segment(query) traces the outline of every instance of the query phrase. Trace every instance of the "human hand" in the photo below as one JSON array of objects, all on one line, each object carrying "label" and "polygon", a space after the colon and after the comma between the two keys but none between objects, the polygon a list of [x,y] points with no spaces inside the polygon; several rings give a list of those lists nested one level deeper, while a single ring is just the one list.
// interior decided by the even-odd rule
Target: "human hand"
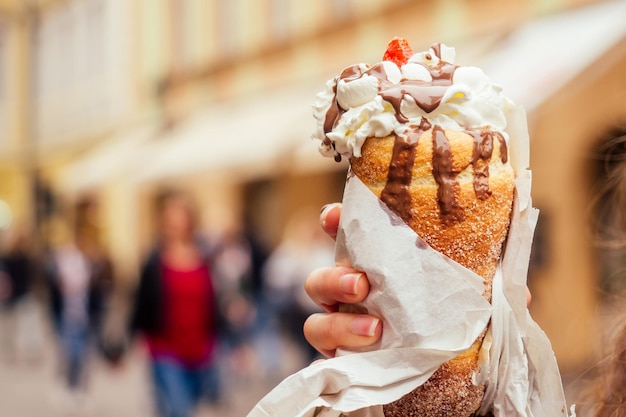
[{"label": "human hand", "polygon": [[[338,311],[339,303],[353,304],[364,300],[369,292],[369,282],[365,273],[346,267],[332,267],[315,270],[311,273],[305,283],[305,288],[310,297],[328,312],[313,314],[307,319],[304,325],[304,335],[311,345],[326,356],[333,357],[338,347],[363,347],[375,343],[380,337],[382,333],[382,325],[379,319],[371,315],[347,313]],[[320,222],[324,231],[334,239],[336,237],[341,213],[341,204],[337,203],[325,206],[320,216]],[[531,303],[531,293],[526,287],[527,305]]]},{"label": "human hand", "polygon": [[[382,325],[380,319],[370,315],[339,312],[338,307],[340,303],[351,304],[363,301],[369,293],[369,283],[365,274],[352,268],[342,267],[321,268],[312,272],[308,277],[305,283],[305,288],[310,297],[327,312],[310,315],[304,325],[304,335],[311,345],[326,356],[333,357],[338,347],[363,347],[375,343],[380,337],[382,333]],[[324,231],[334,239],[336,237],[341,211],[341,204],[335,203],[324,207],[320,216],[320,222]]]}]

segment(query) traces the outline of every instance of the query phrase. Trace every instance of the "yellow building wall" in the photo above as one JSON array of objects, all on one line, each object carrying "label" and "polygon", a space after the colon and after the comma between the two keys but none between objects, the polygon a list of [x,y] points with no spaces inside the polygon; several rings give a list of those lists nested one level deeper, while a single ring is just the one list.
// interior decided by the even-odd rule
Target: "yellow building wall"
[{"label": "yellow building wall", "polygon": [[2,72],[5,78],[2,82],[3,94],[4,128],[0,135],[0,199],[5,201],[11,209],[13,216],[13,224],[17,231],[29,234],[32,223],[34,209],[32,203],[31,172],[32,168],[25,163],[29,161],[29,134],[28,105],[29,85],[28,81],[29,67],[29,59],[28,48],[30,42],[28,29],[30,21],[28,17],[17,18],[22,9],[23,4],[17,1],[1,0],[0,5],[0,12],[4,25],[3,42],[6,49],[3,58],[5,67]]},{"label": "yellow building wall", "polygon": [[30,229],[33,211],[33,207],[31,201],[31,196],[28,177],[25,174],[22,169],[15,166],[0,165],[0,199],[6,202],[9,206],[11,210],[13,219],[12,224],[12,229],[21,232],[27,233]]}]

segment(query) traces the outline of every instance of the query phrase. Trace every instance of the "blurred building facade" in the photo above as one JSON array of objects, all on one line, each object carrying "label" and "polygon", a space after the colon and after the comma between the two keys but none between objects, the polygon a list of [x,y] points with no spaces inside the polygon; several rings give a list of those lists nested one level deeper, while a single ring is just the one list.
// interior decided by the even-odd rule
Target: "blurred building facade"
[{"label": "blurred building facade", "polygon": [[13,17],[19,8],[17,1],[1,1],[0,6],[0,177],[0,194],[16,215],[15,223],[20,223],[24,224],[31,220],[29,216],[30,198],[29,192],[30,187],[28,160],[31,148],[28,139],[28,124],[26,114],[29,78],[27,75],[29,66],[28,59],[28,46],[27,25]]},{"label": "blurred building facade", "polygon": [[[320,1],[264,0],[211,1],[201,0],[0,0],[0,197],[10,204],[19,222],[32,226],[35,217],[35,179],[53,192],[57,206],[76,207],[79,201],[90,198],[98,208],[93,220],[122,278],[130,280],[151,239],[150,206],[152,197],[162,186],[181,185],[193,192],[201,202],[204,223],[212,228],[249,227],[270,247],[276,245],[288,217],[302,207],[340,200],[346,166],[319,157],[309,136],[314,127],[309,107],[327,79],[352,62],[377,62],[391,36],[404,35],[418,51],[438,40],[457,47],[459,64],[486,64],[486,72],[499,84],[497,75],[518,74],[504,86],[517,86],[521,104],[528,105],[535,203],[542,211],[530,285],[534,293],[533,315],[550,336],[562,367],[581,367],[594,353],[588,336],[596,333],[595,311],[598,301],[598,262],[589,237],[588,202],[593,192],[592,170],[588,157],[606,132],[626,116],[626,110],[617,106],[626,96],[624,35],[610,41],[573,71],[556,73],[523,87],[532,76],[496,66],[505,59],[518,69],[533,61],[532,48],[527,61],[501,54],[505,50],[527,53],[534,22],[605,5],[623,11],[623,1],[559,0],[470,1],[348,0]],[[557,51],[542,64],[528,69],[560,67]]]}]

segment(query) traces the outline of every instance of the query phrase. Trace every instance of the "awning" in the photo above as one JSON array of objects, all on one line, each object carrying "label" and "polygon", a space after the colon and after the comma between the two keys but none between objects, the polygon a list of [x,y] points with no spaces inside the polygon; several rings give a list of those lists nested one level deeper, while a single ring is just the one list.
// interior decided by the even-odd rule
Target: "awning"
[{"label": "awning", "polygon": [[311,106],[319,85],[310,85],[280,90],[228,103],[217,103],[199,111],[178,127],[152,143],[145,152],[141,166],[134,170],[133,179],[139,182],[151,181],[180,176],[201,171],[213,172],[228,175],[236,180],[267,174],[282,168],[290,171],[328,169],[333,168],[332,161],[326,161],[318,155],[317,144],[309,139],[314,127]]},{"label": "awning", "polygon": [[597,60],[626,39],[626,0],[604,2],[559,13],[531,21],[515,30],[495,46],[492,51],[480,64],[492,81],[503,86],[505,94],[519,104],[523,105],[529,113],[587,69],[597,65],[610,65],[610,62],[599,62]]},{"label": "awning", "polygon": [[159,133],[156,120],[151,119],[138,122],[131,126],[126,127],[111,135],[102,145],[95,147],[65,169],[57,182],[57,186],[65,192],[72,194],[88,191],[126,174],[135,167],[138,159],[152,138],[156,137]]},{"label": "awning", "polygon": [[298,87],[271,92],[267,94],[212,105],[199,110],[182,123],[170,130],[163,130],[156,119],[142,121],[121,130],[65,168],[56,185],[65,192],[71,194],[83,193],[97,188],[113,181],[125,181],[132,184],[155,182],[201,173],[209,173],[227,177],[235,182],[270,174],[282,169],[292,172],[323,171],[338,168],[334,161],[319,156],[316,142],[309,139],[314,126],[311,110],[311,105],[319,86],[317,82],[307,87]]}]

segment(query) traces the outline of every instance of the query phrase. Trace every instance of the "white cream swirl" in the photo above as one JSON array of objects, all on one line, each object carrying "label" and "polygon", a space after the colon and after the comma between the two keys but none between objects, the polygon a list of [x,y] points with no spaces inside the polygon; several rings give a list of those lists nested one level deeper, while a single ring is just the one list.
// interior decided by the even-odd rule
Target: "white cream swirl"
[{"label": "white cream swirl", "polygon": [[[401,135],[412,125],[419,125],[423,116],[433,125],[439,125],[445,129],[460,130],[488,128],[505,134],[506,122],[505,113],[514,107],[513,103],[503,95],[499,86],[492,84],[481,68],[454,66],[455,49],[440,44],[439,48],[414,54],[404,66],[398,67],[394,62],[384,61],[371,67],[363,63],[347,68],[342,74],[327,82],[326,89],[318,94],[312,110],[317,123],[313,138],[320,140],[320,152],[326,156],[360,156],[363,142],[369,137],[384,137],[393,133]],[[398,99],[399,103],[394,103],[393,97]]]}]

